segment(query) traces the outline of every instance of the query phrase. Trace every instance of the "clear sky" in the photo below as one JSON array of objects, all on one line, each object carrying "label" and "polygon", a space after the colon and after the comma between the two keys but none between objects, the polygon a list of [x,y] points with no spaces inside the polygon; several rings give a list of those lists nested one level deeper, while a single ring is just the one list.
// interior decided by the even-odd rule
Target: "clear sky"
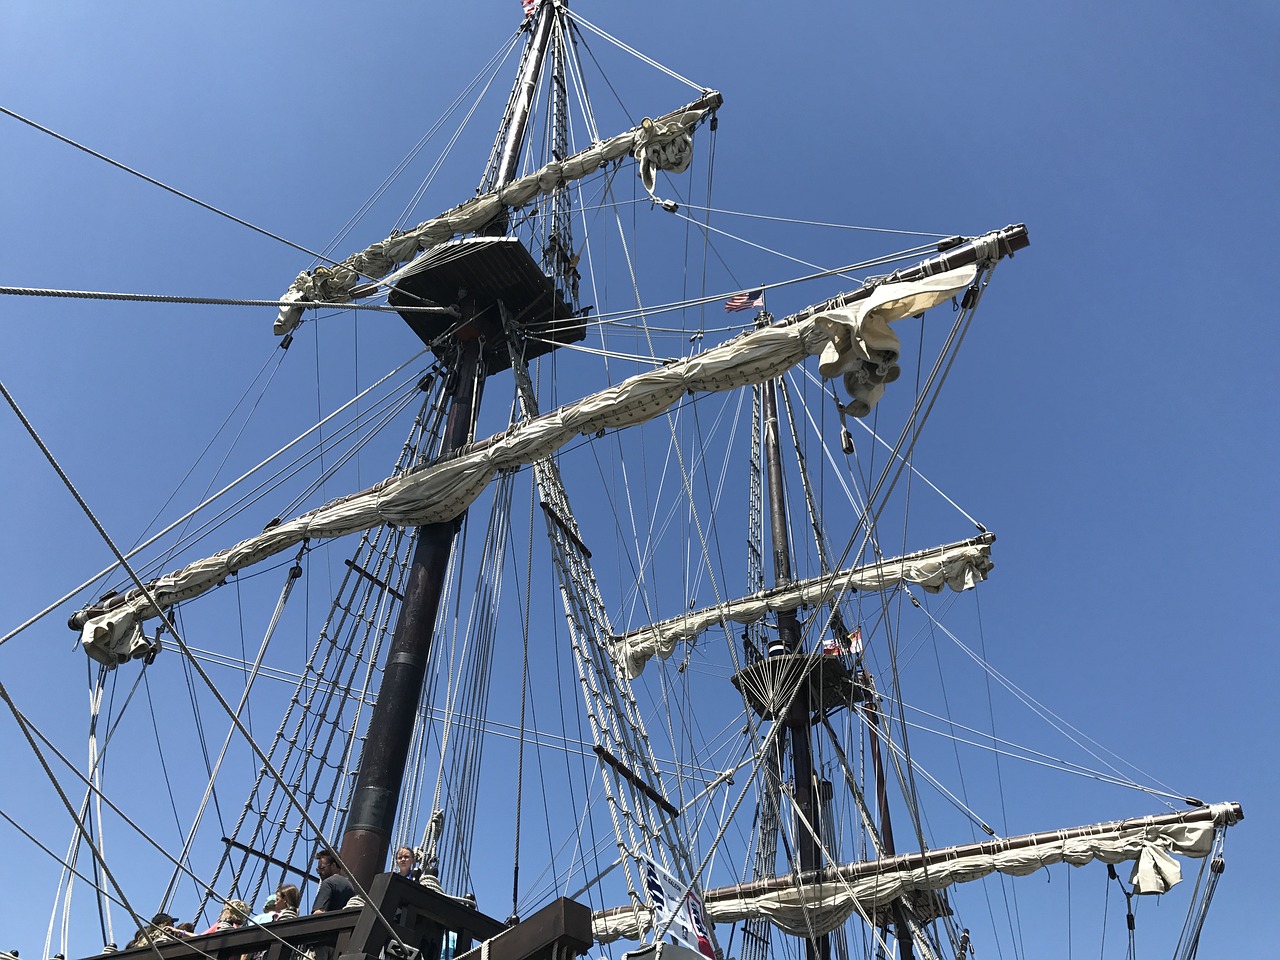
[{"label": "clear sky", "polygon": [[[1243,803],[1248,818],[1227,837],[1227,871],[1207,927],[1207,955],[1262,953],[1277,808],[1276,599],[1267,574],[1280,564],[1280,514],[1274,489],[1280,445],[1271,404],[1280,339],[1267,283],[1276,275],[1271,239],[1280,216],[1280,6],[1262,2],[768,4],[613,3],[579,0],[573,9],[681,74],[726,94],[716,144],[716,198],[727,208],[774,216],[939,234],[970,234],[1025,221],[1033,246],[1000,267],[917,465],[1001,538],[980,612],[1004,673],[1107,747],[1182,793]],[[49,3],[13,0],[0,7],[0,105],[312,251],[324,248],[520,20],[517,0],[441,4]],[[270,309],[173,308],[0,297],[0,376],[110,532],[130,543],[149,522],[273,347]],[[0,286],[274,299],[310,257],[158,190],[3,115],[0,122]],[[109,562],[107,551],[7,407],[1,414],[0,633],[17,625]],[[68,608],[0,647],[0,677],[21,707],[52,727],[83,710],[83,659],[63,625]],[[378,319],[323,343],[325,367],[346,380],[315,389],[315,368],[293,372],[298,409],[278,408],[279,430],[254,437],[265,450],[402,358],[407,341],[382,342]],[[52,896],[45,858],[5,821],[0,827],[8,879],[0,893],[0,945],[38,956]],[[0,806],[34,832],[65,848],[65,819],[10,778]],[[802,255],[828,266],[906,245],[905,238],[829,233]],[[714,292],[802,270],[725,242],[720,252],[742,258]],[[486,140],[478,159],[430,190],[411,223],[461,201],[475,188]],[[396,185],[381,208],[333,247],[340,256],[383,235],[413,188]],[[619,89],[629,106],[659,114],[692,97],[677,83],[657,77],[651,102],[638,81]],[[723,223],[768,247],[791,243],[788,229]],[[0,720],[4,766],[27,752],[7,711]],[[1053,827],[1054,798],[1044,796],[1045,822],[1024,816],[1021,830]],[[1159,812],[1140,795],[1113,815]],[[381,477],[379,464],[360,461],[361,484]]]}]

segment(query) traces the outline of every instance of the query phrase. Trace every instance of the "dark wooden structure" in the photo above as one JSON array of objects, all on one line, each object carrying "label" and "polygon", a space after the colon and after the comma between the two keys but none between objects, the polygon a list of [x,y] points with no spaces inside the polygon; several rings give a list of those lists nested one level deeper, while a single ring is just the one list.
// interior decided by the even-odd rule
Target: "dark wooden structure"
[{"label": "dark wooden structure", "polygon": [[480,955],[479,945],[490,940],[489,957],[493,960],[549,960],[585,953],[592,944],[590,909],[574,901],[561,898],[513,927],[484,914],[467,903],[390,873],[378,874],[369,889],[370,900],[368,905],[261,925],[252,924],[225,932],[166,942],[105,955],[113,960],[254,960],[291,960],[305,956],[322,960],[375,960],[380,957],[425,960]]},{"label": "dark wooden structure", "polygon": [[[388,297],[390,305],[407,308],[424,304],[454,305],[470,300],[478,317],[491,310],[490,325],[498,324],[496,304],[503,302],[511,312],[509,323],[521,337],[526,362],[563,344],[582,341],[586,335],[585,321],[559,293],[554,283],[517,237],[472,237],[441,245],[422,255],[413,265],[402,270]],[[413,331],[448,364],[450,344],[458,319],[447,315],[418,313],[407,310],[400,314]],[[483,346],[483,359],[486,375],[492,375],[512,365],[506,336],[495,336]]]},{"label": "dark wooden structure", "polygon": [[819,653],[796,652],[769,656],[748,664],[731,679],[750,707],[760,716],[771,721],[818,717],[836,709],[849,706],[862,699],[862,692],[848,668],[840,658]]}]

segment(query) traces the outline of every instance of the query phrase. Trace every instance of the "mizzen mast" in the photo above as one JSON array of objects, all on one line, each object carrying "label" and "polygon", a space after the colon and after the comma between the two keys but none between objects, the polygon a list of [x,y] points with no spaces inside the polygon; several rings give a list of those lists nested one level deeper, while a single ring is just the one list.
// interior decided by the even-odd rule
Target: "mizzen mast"
[{"label": "mizzen mast", "polygon": [[[800,872],[816,869],[822,861],[816,834],[819,817],[810,738],[810,712],[806,703],[797,708],[793,705],[784,720],[789,735],[792,755],[793,786],[796,802],[796,843]],[[781,455],[781,448],[775,380],[762,384],[762,405],[770,526],[775,584],[790,583],[792,576]],[[796,611],[779,611],[777,618],[777,639],[770,643],[769,653],[771,657],[792,655],[799,652],[799,629]],[[806,953],[810,960],[820,956],[824,960],[831,954],[828,938],[824,935],[806,942]]]}]

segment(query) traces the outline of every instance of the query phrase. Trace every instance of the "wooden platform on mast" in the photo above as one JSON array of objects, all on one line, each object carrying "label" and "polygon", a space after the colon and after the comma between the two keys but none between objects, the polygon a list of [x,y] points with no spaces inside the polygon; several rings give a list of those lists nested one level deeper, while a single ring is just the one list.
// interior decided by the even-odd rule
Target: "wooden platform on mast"
[{"label": "wooden platform on mast", "polygon": [[[479,325],[500,331],[499,303],[504,305],[511,322],[526,343],[526,360],[549,352],[564,344],[585,339],[586,323],[573,310],[518,237],[471,237],[436,246],[396,273],[388,301],[397,308],[430,305],[453,306],[467,302]],[[447,315],[400,310],[401,316],[415,333],[446,363],[450,354],[446,340],[458,319]],[[509,367],[511,362],[505,336],[487,337],[483,355],[487,375]],[[464,329],[456,334],[464,338],[476,334]]]},{"label": "wooden platform on mast", "polygon": [[848,706],[861,699],[861,693],[849,669],[840,657],[816,653],[795,653],[765,657],[749,664],[730,679],[753,710],[764,719],[775,720],[823,714],[842,706]]}]

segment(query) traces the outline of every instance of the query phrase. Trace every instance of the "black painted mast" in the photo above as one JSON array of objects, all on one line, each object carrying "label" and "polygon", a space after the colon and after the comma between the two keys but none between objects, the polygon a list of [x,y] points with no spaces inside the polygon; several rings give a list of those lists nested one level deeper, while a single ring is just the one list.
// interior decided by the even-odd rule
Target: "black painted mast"
[{"label": "black painted mast", "polygon": [[[786,716],[774,722],[784,722],[789,735],[792,759],[793,787],[797,809],[796,828],[798,867],[802,873],[821,867],[821,853],[817,838],[819,815],[812,760],[810,711],[806,702],[795,705]],[[771,380],[762,386],[762,406],[771,538],[775,583],[780,585],[793,580],[789,546],[775,382]],[[777,618],[778,637],[770,643],[769,654],[772,658],[799,653],[799,630],[795,610],[779,611]],[[830,955],[829,937],[825,935],[805,941],[808,960],[826,960]]]},{"label": "black painted mast", "polygon": [[[407,583],[370,724],[340,848],[341,859],[353,880],[367,889],[375,875],[385,869],[401,792],[403,776],[434,634],[434,629],[453,543],[465,514],[451,521],[419,526]],[[472,439],[484,378],[493,366],[492,354],[486,354],[486,345],[506,342],[483,291],[459,291],[461,317],[444,344],[434,344],[450,369],[449,407],[440,456],[448,456]],[[513,180],[528,127],[529,116],[556,13],[553,3],[543,1],[534,14],[520,72],[505,113],[486,180],[497,188]],[[506,232],[505,214],[483,233],[500,235]]]},{"label": "black painted mast", "polygon": [[[374,876],[385,869],[411,738],[433,638],[435,623],[455,534],[463,517],[419,527],[408,579],[368,731],[340,851],[341,859],[353,879],[367,890]],[[456,364],[451,371],[450,403],[441,453],[447,455],[471,439],[483,378],[479,340],[474,337],[458,344]]]}]

